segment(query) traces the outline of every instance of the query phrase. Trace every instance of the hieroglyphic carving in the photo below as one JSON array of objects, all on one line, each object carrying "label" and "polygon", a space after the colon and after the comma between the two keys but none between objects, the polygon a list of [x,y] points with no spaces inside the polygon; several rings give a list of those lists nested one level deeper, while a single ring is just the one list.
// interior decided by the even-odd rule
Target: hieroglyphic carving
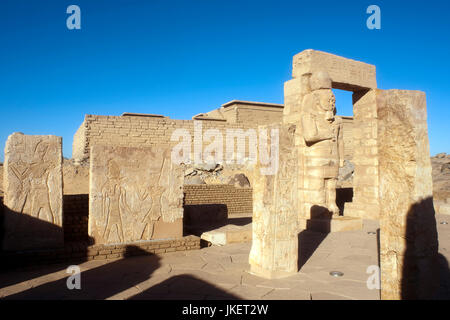
[{"label": "hieroglyphic carving", "polygon": [[170,148],[163,146],[157,146],[145,148],[94,146],[91,151],[90,186],[90,208],[89,233],[94,239],[96,243],[120,243],[154,239],[159,227],[164,225],[165,231],[158,233],[159,237],[163,236],[168,238],[181,235],[182,204],[183,194],[182,186],[183,182],[183,170],[181,166],[172,163],[170,156]]},{"label": "hieroglyphic carving", "polygon": [[[326,72],[314,72],[310,78],[310,92],[304,96],[302,104],[301,130],[304,141],[303,153],[304,159],[304,178],[305,206],[309,206],[311,215],[316,214],[319,216],[330,212],[334,215],[339,215],[339,210],[336,204],[336,189],[339,166],[342,166],[343,158],[343,151],[341,123],[341,119],[335,116],[336,112],[335,103],[335,97],[331,89],[331,80],[329,76]],[[313,208],[316,212],[312,212]]]},{"label": "hieroglyphic carving", "polygon": [[32,136],[19,133],[12,133],[6,142],[4,171],[5,187],[5,223],[5,232],[3,246],[4,250],[15,250],[63,246],[62,213],[62,138],[54,136]]},{"label": "hieroglyphic carving", "polygon": [[283,125],[279,127],[274,125],[269,128],[279,128],[279,168],[275,175],[264,175],[259,171],[259,162],[255,168],[254,183],[253,237],[249,261],[252,273],[267,278],[274,278],[286,276],[297,272],[298,248],[297,213],[298,209],[297,200],[297,150],[294,144],[295,126]]}]

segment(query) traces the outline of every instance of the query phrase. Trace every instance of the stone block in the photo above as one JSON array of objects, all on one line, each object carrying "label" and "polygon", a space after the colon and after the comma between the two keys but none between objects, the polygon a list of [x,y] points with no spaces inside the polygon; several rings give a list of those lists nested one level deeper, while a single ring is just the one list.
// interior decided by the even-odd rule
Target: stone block
[{"label": "stone block", "polygon": [[14,133],[8,137],[5,149],[4,178],[4,204],[5,208],[4,219],[4,229],[3,250],[19,250],[60,247],[64,246],[62,204],[62,138],[54,136],[26,135],[19,133]]},{"label": "stone block", "polygon": [[426,98],[424,92],[400,90],[377,90],[379,157],[380,231],[381,295],[382,299],[430,299],[434,297],[438,284],[437,254],[438,246],[435,214],[433,206],[431,166],[427,126]]},{"label": "stone block", "polygon": [[333,88],[352,91],[356,91],[364,89],[370,89],[377,88],[376,77],[376,66],[365,63],[349,59],[328,53],[309,49],[301,52],[294,56],[293,61],[293,67],[292,74],[293,78],[300,78],[303,74],[321,71],[328,72],[332,80]]},{"label": "stone block", "polygon": [[213,245],[217,245],[220,246],[233,243],[240,243],[247,242],[251,241],[252,237],[252,224],[242,226],[228,225],[217,229],[202,233],[201,238],[202,239],[209,242]]},{"label": "stone block", "polygon": [[183,210],[182,206],[183,194],[183,177],[184,169],[171,161],[170,147],[164,146],[154,146],[145,148],[102,146],[98,145],[91,148],[90,182],[89,211],[89,234],[97,244],[120,243],[125,243],[143,240],[174,238],[182,236],[182,224]]},{"label": "stone block", "polygon": [[297,194],[298,154],[294,139],[296,126],[273,125],[266,128],[279,128],[279,143],[278,147],[279,161],[278,170],[272,174],[263,174],[260,170],[261,163],[257,163],[254,174],[254,197],[252,245],[249,260],[251,273],[266,278],[274,278],[287,276],[298,272],[298,241],[297,218],[298,211]]}]

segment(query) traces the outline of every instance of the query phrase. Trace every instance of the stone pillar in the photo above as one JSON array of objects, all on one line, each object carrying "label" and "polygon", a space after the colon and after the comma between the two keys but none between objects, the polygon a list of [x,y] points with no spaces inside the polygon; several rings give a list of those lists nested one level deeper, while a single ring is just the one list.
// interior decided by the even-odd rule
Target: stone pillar
[{"label": "stone pillar", "polygon": [[433,298],[438,282],[436,278],[439,274],[436,268],[436,261],[438,246],[436,224],[432,199],[432,180],[427,125],[426,98],[424,92],[400,90],[377,90],[379,164],[380,228],[381,299],[420,299]]},{"label": "stone pillar", "polygon": [[4,171],[4,230],[3,249],[7,251],[12,250],[19,250],[60,247],[64,246],[62,203],[62,138],[54,136],[25,135],[21,133],[14,133],[6,140]]},{"label": "stone pillar", "polygon": [[89,234],[97,244],[120,243],[156,239],[178,238],[183,236],[182,226],[183,210],[182,206],[184,173],[182,166],[172,162],[170,148],[166,146],[154,146],[146,148],[103,146],[98,145],[91,147],[90,160],[89,229]]},{"label": "stone pillar", "polygon": [[[298,209],[297,200],[297,186],[298,160],[297,149],[294,142],[295,136],[295,126],[281,125],[270,125],[262,128],[267,128],[269,133],[273,130],[279,130],[279,141],[277,150],[278,154],[278,171],[267,174],[261,170],[265,165],[261,164],[260,158],[255,168],[253,189],[254,193],[253,206],[253,231],[252,246],[249,259],[252,273],[265,278],[278,278],[290,275],[298,272],[298,239],[297,216]],[[264,149],[260,144],[260,153]],[[277,140],[271,142],[276,144]]]},{"label": "stone pillar", "polygon": [[355,167],[353,181],[353,201],[345,204],[344,215],[369,219],[379,219],[378,170],[377,120],[377,89],[358,91],[353,93],[354,116],[353,131],[353,162]]}]

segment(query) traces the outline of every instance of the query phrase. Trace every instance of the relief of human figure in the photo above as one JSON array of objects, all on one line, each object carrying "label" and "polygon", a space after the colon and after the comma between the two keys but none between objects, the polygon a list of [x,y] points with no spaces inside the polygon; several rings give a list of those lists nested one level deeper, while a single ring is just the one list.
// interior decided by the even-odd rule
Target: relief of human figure
[{"label": "relief of human figure", "polygon": [[160,186],[149,186],[149,195],[152,199],[151,207],[145,215],[140,222],[145,224],[141,235],[141,239],[144,239],[145,232],[147,234],[146,239],[152,239],[154,233],[154,229],[156,221],[159,221],[162,215],[161,209],[162,205],[162,195],[164,191],[164,188]]},{"label": "relief of human figure", "polygon": [[13,173],[19,182],[19,190],[13,206],[16,211],[20,212],[29,211],[31,216],[54,224],[59,222],[55,218],[50,201],[49,178],[51,170],[57,166],[56,162],[46,160],[46,156],[49,151],[49,145],[44,142],[40,141],[34,146],[34,150],[31,163],[26,163],[21,161],[10,166]]},{"label": "relief of human figure", "polygon": [[107,181],[102,188],[102,214],[104,219],[106,219],[105,227],[103,231],[103,238],[106,242],[110,242],[109,239],[112,231],[116,231],[120,243],[125,241],[125,236],[123,228],[122,213],[124,207],[126,207],[126,194],[125,190],[121,185],[120,167],[118,165],[114,160],[110,160],[108,163]]},{"label": "relief of human figure", "polygon": [[305,143],[304,153],[305,159],[304,175],[306,199],[305,200],[316,208],[321,208],[320,212],[314,213],[323,214],[329,212],[334,216],[339,215],[339,209],[336,204],[336,189],[339,166],[343,166],[343,152],[341,122],[341,118],[336,117],[335,97],[332,91],[332,82],[327,72],[316,72],[311,75],[309,83],[310,87],[310,92],[304,96],[302,104],[303,110],[301,121],[302,127],[302,133]]}]

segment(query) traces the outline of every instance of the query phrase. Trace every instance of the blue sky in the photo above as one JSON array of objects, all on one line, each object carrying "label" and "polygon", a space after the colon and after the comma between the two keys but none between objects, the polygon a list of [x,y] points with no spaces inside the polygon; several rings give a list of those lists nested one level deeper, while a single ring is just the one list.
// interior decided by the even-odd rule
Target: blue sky
[{"label": "blue sky", "polygon": [[[1,112],[0,145],[2,151],[8,135],[17,130],[27,134],[51,134],[63,137],[63,149],[65,157],[71,157],[72,139],[85,114],[118,115],[124,112],[154,113],[167,115],[175,119],[189,119],[195,114],[211,110],[232,99],[283,103],[283,83],[291,78],[291,63],[294,54],[310,48],[329,52],[376,65],[378,85],[381,89],[404,89],[421,90],[427,93],[428,119],[431,153],[450,152],[449,130],[450,114],[449,76],[450,72],[450,2],[441,0],[417,1],[283,1],[149,0],[145,1],[131,0],[1,0],[0,5],[0,103]],[[81,9],[81,30],[68,30],[66,26],[66,7],[76,3]],[[381,7],[381,30],[368,30],[366,9],[371,3]],[[337,104],[338,114],[351,114],[351,94],[338,92]]]}]

